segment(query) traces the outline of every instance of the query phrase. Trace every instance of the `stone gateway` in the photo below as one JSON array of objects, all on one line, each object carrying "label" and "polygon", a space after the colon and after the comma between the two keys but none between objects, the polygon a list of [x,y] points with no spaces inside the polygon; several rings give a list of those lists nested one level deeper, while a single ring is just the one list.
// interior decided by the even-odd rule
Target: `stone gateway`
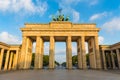
[{"label": "stone gateway", "polygon": [[[99,46],[98,41],[98,33],[100,29],[96,27],[96,24],[77,24],[66,21],[54,21],[47,24],[38,24],[26,23],[24,27],[22,28],[20,28],[22,32],[22,45],[10,45],[0,42],[0,70],[10,70],[15,69],[13,70],[20,69],[30,69],[31,65],[32,57],[32,50],[33,42],[36,42],[35,56],[34,65],[34,69],[41,69],[43,68],[43,64],[44,46],[44,42],[50,42],[49,49],[49,67],[50,69],[54,69],[55,67],[54,61],[55,51],[55,42],[66,42],[66,68],[68,69],[72,69],[72,42],[76,42],[77,44],[78,65],[78,68],[81,69],[87,69],[86,57],[85,42],[89,43],[88,44],[89,59],[90,63],[90,68],[93,69],[107,69],[106,62],[105,63],[106,58],[104,54],[105,54],[104,46]],[[120,49],[117,52],[118,58],[120,62]],[[4,62],[2,57],[7,56],[4,58],[6,58]],[[114,62],[112,58],[112,63]],[[109,50],[108,52],[110,52],[110,47]],[[119,61],[119,65],[120,67],[120,63]],[[118,47],[120,48],[120,46]]]},{"label": "stone gateway", "polygon": [[94,24],[74,24],[70,22],[63,22],[59,21],[57,22],[52,22],[48,24],[25,24],[25,27],[21,29],[23,36],[23,41],[21,50],[20,67],[22,69],[26,69],[30,68],[32,52],[32,43],[36,41],[35,63],[34,61],[35,68],[41,69],[42,67],[43,69],[43,54],[44,56],[43,47],[44,47],[43,45],[45,41],[49,41],[50,42],[49,53],[49,68],[51,68],[53,69],[55,65],[54,64],[54,59],[55,51],[54,53],[55,42],[58,41],[66,42],[66,66],[68,69],[72,69],[72,47],[71,43],[72,41],[77,42],[78,47],[78,68],[85,69],[87,68],[86,63],[86,57],[85,46],[85,42],[87,42],[91,45],[89,45],[90,54],[91,52],[90,59],[90,67],[96,69],[101,69],[101,63],[99,50],[98,39],[98,33],[100,29],[95,27],[97,26]]}]

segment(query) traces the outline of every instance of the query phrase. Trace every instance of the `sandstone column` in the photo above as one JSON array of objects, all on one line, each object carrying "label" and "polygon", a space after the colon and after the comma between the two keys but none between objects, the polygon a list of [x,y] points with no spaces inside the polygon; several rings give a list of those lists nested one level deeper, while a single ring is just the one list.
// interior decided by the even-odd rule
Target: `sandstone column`
[{"label": "sandstone column", "polygon": [[81,36],[81,42],[82,46],[81,44],[82,56],[82,62],[83,60],[82,64],[84,70],[85,69],[87,68],[86,60],[86,56],[85,45],[85,37],[83,36]]},{"label": "sandstone column", "polygon": [[77,41],[77,49],[78,61],[78,68],[81,69],[82,69],[82,59],[81,46],[81,41],[80,37]]},{"label": "sandstone column", "polygon": [[67,44],[68,46],[67,38],[66,41],[66,68],[68,68],[68,49]]},{"label": "sandstone column", "polygon": [[3,59],[4,49],[1,49],[0,56],[0,71],[2,67]]},{"label": "sandstone column", "polygon": [[16,50],[16,54],[14,54],[14,58],[13,69],[16,70],[17,69],[18,61],[18,56],[19,50]]},{"label": "sandstone column", "polygon": [[120,54],[119,49],[116,49],[117,58],[118,62],[118,66],[120,70]]},{"label": "sandstone column", "polygon": [[13,52],[11,52],[10,57],[9,65],[8,70],[12,70],[11,69],[13,58]]},{"label": "sandstone column", "polygon": [[67,59],[68,63],[67,61],[67,67],[68,69],[72,69],[72,45],[71,40],[71,36],[68,36],[67,39],[67,47],[66,45],[67,49]]},{"label": "sandstone column", "polygon": [[8,50],[6,56],[4,69],[5,70],[9,69],[8,68],[8,63],[10,52],[10,50]]},{"label": "sandstone column", "polygon": [[20,64],[19,68],[22,69],[24,68],[24,63],[26,51],[27,42],[27,38],[28,37],[24,36],[22,38],[22,45],[20,58],[20,63],[18,64]]},{"label": "sandstone column", "polygon": [[30,50],[29,48],[30,40],[29,42],[29,37],[27,37],[26,42],[25,50],[24,55],[25,59],[24,57],[24,62],[23,67],[24,65],[23,69],[28,69],[28,62],[29,64],[28,60],[29,50]]},{"label": "sandstone column", "polygon": [[114,58],[113,51],[111,51],[111,57],[112,61],[113,69],[115,69],[115,62]]},{"label": "sandstone column", "polygon": [[108,62],[109,66],[110,69],[111,67],[111,58],[110,60],[111,54],[107,53]]},{"label": "sandstone column", "polygon": [[27,59],[27,68],[29,69],[31,66],[31,62],[32,52],[32,48],[33,42],[31,38],[29,38],[28,43],[29,43],[28,46]]},{"label": "sandstone column", "polygon": [[42,43],[41,47],[42,45],[41,50],[41,57],[42,55],[41,61],[42,69],[43,67],[43,62],[44,50],[44,40],[42,38]]},{"label": "sandstone column", "polygon": [[43,61],[43,57],[41,49],[42,47],[42,38],[39,36],[37,36],[36,43],[36,47],[35,60],[35,65],[34,63],[35,69],[42,69],[43,67],[43,63],[42,65]]},{"label": "sandstone column", "polygon": [[21,48],[18,53],[18,66],[17,64],[18,67],[16,68],[20,69],[20,65],[21,53]]},{"label": "sandstone column", "polygon": [[12,61],[13,59],[12,64],[12,70],[14,70],[14,67],[16,55],[14,52],[13,56]]},{"label": "sandstone column", "polygon": [[93,52],[93,55],[91,56],[93,56],[91,60],[93,61],[91,61],[92,63],[92,68],[95,69],[96,69],[97,65],[96,67],[97,63],[96,65],[96,50],[95,46],[96,44],[94,40],[94,37],[92,37],[92,46],[93,50],[92,48]]},{"label": "sandstone column", "polygon": [[53,36],[50,36],[50,44],[49,57],[49,67],[50,69],[54,69],[55,65],[54,56],[54,52],[55,40]]},{"label": "sandstone column", "polygon": [[97,69],[102,69],[101,61],[99,49],[98,38],[98,36],[96,36],[94,37],[95,45],[95,49],[96,61],[96,65]]},{"label": "sandstone column", "polygon": [[107,68],[106,61],[105,52],[106,51],[102,50],[102,54],[103,60],[104,69],[106,70]]}]

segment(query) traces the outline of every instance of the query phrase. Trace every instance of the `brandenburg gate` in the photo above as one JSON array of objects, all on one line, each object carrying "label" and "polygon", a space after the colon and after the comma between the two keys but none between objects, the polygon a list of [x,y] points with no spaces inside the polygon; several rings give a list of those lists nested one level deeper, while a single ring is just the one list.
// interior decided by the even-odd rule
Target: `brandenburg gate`
[{"label": "brandenburg gate", "polygon": [[72,23],[68,21],[53,21],[47,24],[37,24],[27,23],[26,22],[25,27],[21,28],[22,34],[22,44],[20,57],[19,62],[19,69],[29,69],[31,65],[32,55],[32,48],[33,42],[36,42],[35,58],[34,67],[36,69],[41,69],[43,68],[43,64],[44,46],[44,42],[50,42],[49,49],[49,67],[50,69],[54,69],[55,65],[54,61],[55,51],[55,42],[66,42],[66,68],[71,69],[72,69],[72,42],[77,42],[77,46],[78,64],[78,68],[82,69],[86,69],[87,67],[86,59],[85,42],[89,43],[88,44],[88,49],[90,56],[89,54],[90,62],[90,68],[96,69],[100,69],[102,68],[101,63],[100,55],[99,50],[98,37],[98,33],[100,29],[96,27],[96,24],[78,24]]}]

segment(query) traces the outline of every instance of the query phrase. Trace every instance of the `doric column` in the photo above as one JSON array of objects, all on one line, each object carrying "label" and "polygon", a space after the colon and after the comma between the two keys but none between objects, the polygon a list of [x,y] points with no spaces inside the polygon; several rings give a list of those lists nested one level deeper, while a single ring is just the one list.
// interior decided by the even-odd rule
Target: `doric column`
[{"label": "doric column", "polygon": [[91,63],[92,61],[92,68],[96,69],[96,54],[95,56],[96,52],[95,44],[94,37],[92,37],[92,45],[93,51],[93,55],[91,61],[92,59]]},{"label": "doric column", "polygon": [[30,38],[28,40],[29,45],[28,43],[28,47],[27,58],[27,68],[29,69],[31,65],[31,63],[32,51],[33,40]]},{"label": "doric column", "polygon": [[85,45],[85,37],[83,36],[81,36],[81,42],[82,46],[81,44],[82,56],[82,62],[83,60],[82,64],[84,70],[85,69],[87,68],[86,60],[86,56]]},{"label": "doric column", "polygon": [[66,58],[67,62],[66,66],[68,69],[72,69],[72,49],[71,36],[68,36],[67,39],[66,43],[67,42],[66,44],[67,50],[66,56],[67,60]]},{"label": "doric column", "polygon": [[68,49],[67,44],[68,46],[67,38],[66,41],[66,68],[68,68]]},{"label": "doric column", "polygon": [[106,51],[102,50],[102,54],[103,60],[104,69],[106,70],[107,68],[106,61],[105,52]]},{"label": "doric column", "polygon": [[44,50],[44,40],[42,38],[42,42],[41,53],[42,58],[41,59],[42,69],[43,67],[43,62]]},{"label": "doric column", "polygon": [[13,71],[14,69],[14,67],[16,55],[14,52],[13,57],[12,68]]},{"label": "doric column", "polygon": [[20,63],[18,64],[20,64],[19,68],[22,69],[24,68],[25,57],[26,51],[27,42],[27,38],[28,37],[24,36],[22,38],[22,45],[20,58]]},{"label": "doric column", "polygon": [[18,63],[17,68],[20,69],[20,65],[21,53],[21,48],[18,52],[18,60],[17,65]]},{"label": "doric column", "polygon": [[5,70],[9,69],[8,68],[8,63],[10,52],[10,50],[8,50],[6,56],[4,69]]},{"label": "doric column", "polygon": [[24,65],[23,69],[28,69],[28,63],[29,65],[28,59],[29,51],[30,49],[29,48],[30,40],[28,36],[26,40],[25,52],[24,57],[25,55],[24,61]]},{"label": "doric column", "polygon": [[117,58],[118,62],[118,66],[120,70],[120,54],[119,49],[116,49]]},{"label": "doric column", "polygon": [[101,61],[99,49],[98,38],[98,36],[96,36],[94,37],[95,45],[95,49],[96,61],[96,65],[97,69],[102,69]]},{"label": "doric column", "polygon": [[0,56],[0,71],[2,67],[3,59],[4,49],[1,49]]},{"label": "doric column", "polygon": [[16,70],[17,69],[18,61],[18,56],[19,50],[16,50],[16,54],[14,54],[14,58],[13,69]]},{"label": "doric column", "polygon": [[78,68],[82,69],[82,58],[81,45],[81,39],[80,37],[77,41],[77,49],[78,61]]},{"label": "doric column", "polygon": [[53,36],[50,36],[50,44],[49,57],[49,67],[50,69],[54,69],[55,65],[53,64],[55,64],[54,57],[54,50],[55,46],[54,48],[55,44],[55,40]]},{"label": "doric column", "polygon": [[107,53],[108,63],[110,69],[111,67],[111,58],[110,60],[111,54]]},{"label": "doric column", "polygon": [[114,58],[113,51],[111,51],[111,57],[112,61],[113,69],[115,69],[115,62]]},{"label": "doric column", "polygon": [[90,67],[90,68],[95,69],[96,69],[96,56],[95,53],[96,55],[95,49],[96,51],[95,46],[95,44],[94,37],[90,37],[88,40],[88,45],[89,55]]},{"label": "doric column", "polygon": [[42,47],[42,38],[39,36],[35,37],[37,38],[36,41],[36,47],[35,60],[35,65],[34,63],[35,69],[39,69],[43,68],[43,63],[42,65],[43,61],[43,57],[41,49]]},{"label": "doric column", "polygon": [[10,57],[9,65],[8,70],[12,70],[11,69],[13,58],[13,52],[11,52]]}]

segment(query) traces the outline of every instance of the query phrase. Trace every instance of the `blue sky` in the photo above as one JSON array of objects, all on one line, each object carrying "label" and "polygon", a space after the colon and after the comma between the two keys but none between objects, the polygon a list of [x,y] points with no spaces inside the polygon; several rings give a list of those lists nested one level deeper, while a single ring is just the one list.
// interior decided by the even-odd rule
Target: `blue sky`
[{"label": "blue sky", "polygon": [[[62,13],[66,15],[70,16],[70,21],[74,23],[96,23],[97,25],[97,27],[101,28],[101,31],[99,33],[99,44],[113,44],[119,42],[120,42],[120,35],[119,37],[120,31],[120,0],[0,0],[0,41],[10,44],[20,44],[22,39],[22,35],[20,29],[20,27],[24,27],[24,23],[49,23],[51,20],[51,16],[54,15],[58,14],[58,9],[61,8],[62,8]],[[65,61],[65,43],[56,43],[56,59],[61,61]],[[45,53],[48,53],[49,46],[47,45],[50,43],[45,43]],[[73,54],[76,54],[76,45],[77,44],[73,43]]]}]

